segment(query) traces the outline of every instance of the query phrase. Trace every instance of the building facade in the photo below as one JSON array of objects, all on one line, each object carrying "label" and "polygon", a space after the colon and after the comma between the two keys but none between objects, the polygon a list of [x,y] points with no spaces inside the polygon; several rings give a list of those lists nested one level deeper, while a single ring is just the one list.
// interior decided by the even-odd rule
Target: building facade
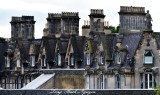
[{"label": "building facade", "polygon": [[160,37],[160,33],[154,32],[151,30],[140,32],[133,33],[111,34],[106,34],[103,32],[99,32],[103,27],[103,21],[98,28],[92,27],[93,32],[89,34],[91,36],[79,36],[75,33],[68,35],[68,32],[64,33],[60,33],[60,36],[55,36],[58,34],[47,35],[39,39],[17,39],[16,41],[12,39],[5,41],[4,39],[0,39],[0,50],[2,50],[0,56],[0,84],[1,88],[6,89],[19,89],[33,82],[34,79],[41,75],[46,74],[54,74],[54,77],[51,78],[36,89],[87,89],[85,90],[94,89],[152,89],[159,85],[160,78],[159,73],[160,73],[159,68],[160,55],[159,53],[160,45],[159,41]]}]

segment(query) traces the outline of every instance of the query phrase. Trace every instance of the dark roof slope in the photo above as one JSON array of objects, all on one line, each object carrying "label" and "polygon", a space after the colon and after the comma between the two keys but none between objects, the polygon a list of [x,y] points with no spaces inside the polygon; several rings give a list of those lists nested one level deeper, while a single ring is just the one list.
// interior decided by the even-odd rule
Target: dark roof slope
[{"label": "dark roof slope", "polygon": [[57,42],[55,37],[43,37],[42,39],[43,41],[46,53],[47,60],[50,61],[54,61],[55,57],[55,52],[56,42]]},{"label": "dark roof slope", "polygon": [[0,72],[2,72],[4,68],[5,64],[5,61],[4,54],[7,50],[8,46],[6,42],[0,42],[0,51],[1,49],[0,58]]},{"label": "dark roof slope", "polygon": [[101,37],[102,46],[103,44],[104,53],[106,60],[113,60],[114,58],[114,51],[116,44],[116,35],[114,34],[111,34],[107,35],[103,35],[99,36]]},{"label": "dark roof slope", "polygon": [[160,33],[158,32],[154,32],[153,35],[156,40],[157,45],[157,49],[160,49]]},{"label": "dark roof slope", "polygon": [[127,52],[121,52],[120,55],[121,53],[121,58],[122,66],[129,67],[127,66],[131,66],[131,64],[129,60],[133,58],[137,49],[140,42],[142,38],[142,33],[132,33],[128,34],[124,34],[122,42],[122,46],[125,47],[127,47]]},{"label": "dark roof slope", "polygon": [[21,56],[22,60],[22,62],[29,62],[30,58],[29,57],[29,52],[31,41],[27,40],[17,40],[17,44],[18,44]]},{"label": "dark roof slope", "polygon": [[77,58],[77,60],[79,60],[83,59],[83,55],[85,46],[86,38],[83,36],[72,36],[71,39],[71,45],[72,43],[74,53]]}]

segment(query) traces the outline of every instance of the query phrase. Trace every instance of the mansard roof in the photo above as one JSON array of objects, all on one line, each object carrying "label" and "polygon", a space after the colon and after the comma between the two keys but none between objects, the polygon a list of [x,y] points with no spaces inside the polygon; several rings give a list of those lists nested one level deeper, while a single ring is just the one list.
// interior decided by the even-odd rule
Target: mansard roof
[{"label": "mansard roof", "polygon": [[120,52],[122,65],[124,67],[129,67],[133,65],[132,62],[132,60],[135,55],[137,49],[142,38],[142,33],[132,33],[128,34],[125,34],[123,35],[122,44],[123,47],[127,47],[127,51],[124,52],[123,50],[121,53]]}]

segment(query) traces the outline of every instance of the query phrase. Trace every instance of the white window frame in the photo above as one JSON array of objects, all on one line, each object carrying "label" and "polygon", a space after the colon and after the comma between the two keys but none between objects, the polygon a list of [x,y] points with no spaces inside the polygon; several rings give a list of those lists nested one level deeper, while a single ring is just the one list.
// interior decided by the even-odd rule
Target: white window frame
[{"label": "white window frame", "polygon": [[86,83],[85,84],[86,86],[85,87],[86,89],[90,89],[90,75],[86,75],[85,81]]},{"label": "white window frame", "polygon": [[101,74],[99,77],[99,83],[100,89],[104,89],[105,86],[104,81],[104,75]]},{"label": "white window frame", "polygon": [[[141,89],[153,89],[155,85],[154,84],[155,77],[154,74],[151,73],[144,73],[144,74],[142,74],[142,76],[141,76],[141,85],[144,87],[141,87]],[[151,81],[150,81],[150,77],[151,77]],[[150,84],[150,82],[153,84]],[[148,77],[146,78],[146,77]],[[151,75],[151,76],[150,76]],[[147,80],[146,79],[147,79]],[[146,86],[147,85],[147,86]]]}]

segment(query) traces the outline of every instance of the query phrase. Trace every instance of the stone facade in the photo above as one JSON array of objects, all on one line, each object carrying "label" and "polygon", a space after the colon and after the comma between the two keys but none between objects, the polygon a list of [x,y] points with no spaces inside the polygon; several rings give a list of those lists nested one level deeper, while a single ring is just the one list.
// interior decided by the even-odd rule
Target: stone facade
[{"label": "stone facade", "polygon": [[117,13],[119,13],[120,27],[120,33],[124,33],[137,32],[142,32],[145,28],[145,17],[146,13],[145,12],[145,8],[143,7],[139,7],[125,6],[121,6],[120,8],[120,12]]}]

